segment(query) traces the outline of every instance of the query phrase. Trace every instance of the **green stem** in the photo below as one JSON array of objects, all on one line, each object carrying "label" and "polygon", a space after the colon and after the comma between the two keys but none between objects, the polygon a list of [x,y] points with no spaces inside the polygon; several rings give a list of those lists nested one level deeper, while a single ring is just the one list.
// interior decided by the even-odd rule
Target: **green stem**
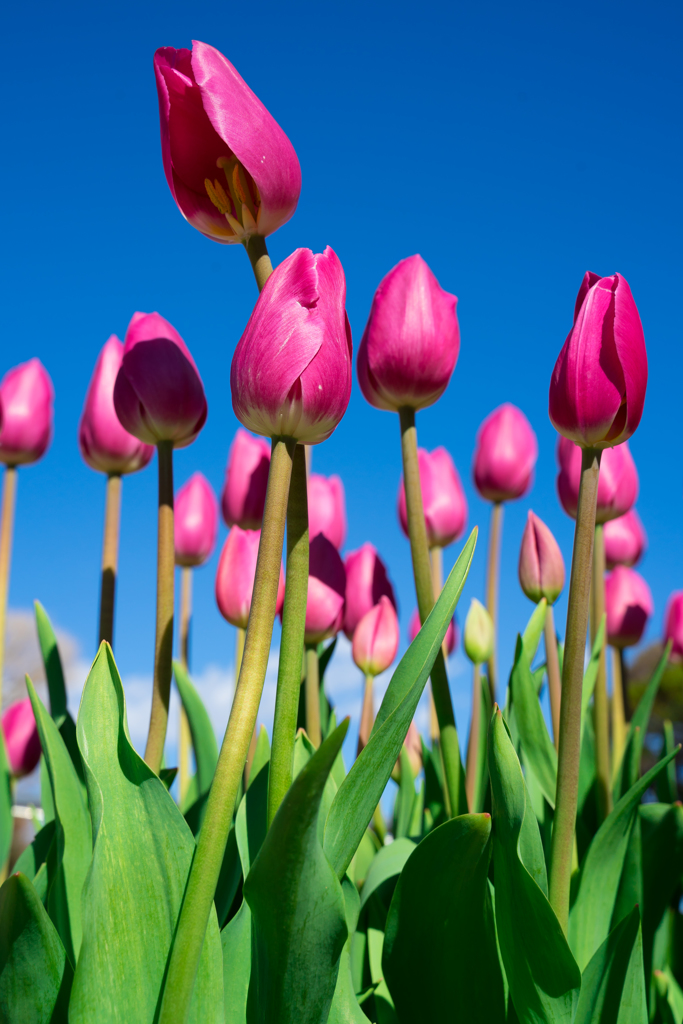
[{"label": "green stem", "polygon": [[470,813],[474,813],[476,809],[474,803],[476,790],[479,753],[479,743],[481,724],[482,685],[481,680],[481,665],[474,663],[473,671],[472,708],[466,762],[466,791],[468,806]]},{"label": "green stem", "polygon": [[[606,648],[603,643],[598,665],[593,707],[596,747],[596,784],[598,819],[599,823],[605,820],[612,809],[612,799],[609,740],[609,707],[607,691]],[[591,593],[590,638],[593,644],[605,611],[605,556],[603,532],[603,526],[599,523],[595,528],[592,583]]]},{"label": "green stem", "polygon": [[371,734],[375,718],[374,711],[373,689],[374,677],[370,674],[366,674],[365,679],[364,690],[357,748],[357,757],[367,744]]},{"label": "green stem", "polygon": [[2,704],[2,687],[4,671],[4,663],[6,624],[6,617],[8,598],[13,532],[16,502],[17,472],[16,466],[7,465],[5,471],[2,501],[2,520],[0,526],[0,708]]},{"label": "green stem", "polygon": [[[192,611],[192,592],[193,572],[192,568],[186,566],[181,569],[180,634],[180,659],[184,668],[189,672],[189,659],[190,631]],[[181,808],[184,803],[190,781],[190,764],[191,736],[188,717],[181,702],[180,710],[178,768],[179,795]]]},{"label": "green stem", "polygon": [[306,650],[306,681],[305,685],[306,707],[306,731],[310,740],[314,747],[318,748],[322,740],[321,730],[320,707],[319,659],[316,646],[309,646]]},{"label": "green stem", "polygon": [[626,742],[626,722],[624,692],[625,675],[624,654],[623,649],[612,647],[612,654],[613,677],[611,714],[612,726],[612,779],[616,778],[617,772],[622,760]]},{"label": "green stem", "polygon": [[500,558],[503,518],[503,505],[500,501],[492,504],[490,522],[486,591],[486,600],[487,608],[493,623],[493,640],[492,653],[488,663],[488,678],[492,707],[495,702],[495,696],[497,681],[497,641]]},{"label": "green stem", "polygon": [[207,804],[206,812],[189,876],[170,958],[158,1024],[186,1024],[206,930],[230,828],[236,797],[257,715],[268,663],[279,583],[287,504],[295,443],[292,439],[274,438],[251,608],[240,672],[229,718]]},{"label": "green stem", "polygon": [[561,698],[561,682],[557,641],[554,619],[553,605],[547,605],[544,628],[546,659],[546,665],[553,731],[554,744],[557,750],[559,744],[559,733]]},{"label": "green stem", "polygon": [[277,686],[269,774],[268,803],[268,824],[270,825],[292,781],[294,750],[300,689],[308,583],[309,552],[306,457],[304,446],[297,444],[294,455],[287,511],[287,536],[286,587],[283,612]]},{"label": "green stem", "polygon": [[565,933],[567,929],[579,776],[582,689],[589,606],[596,505],[601,451],[585,448],[582,453],[582,466],[572,562],[563,666],[556,802],[551,845],[549,888],[549,900]]},{"label": "green stem", "polygon": [[117,574],[122,480],[121,475],[111,474],[107,477],[101,580],[99,629],[98,644],[106,640],[113,648],[113,634],[116,580]]},{"label": "green stem", "polygon": [[[420,483],[417,450],[417,437],[415,423],[415,409],[405,408],[399,411],[402,442],[402,455],[408,526],[418,607],[421,623],[425,621],[434,604],[434,595]],[[459,745],[443,650],[439,649],[431,673],[432,690],[440,732],[440,747],[443,760],[446,788],[452,813],[457,814],[460,806],[461,766]]]},{"label": "green stem", "polygon": [[250,260],[259,291],[261,292],[267,280],[274,270],[267,249],[265,238],[259,235],[252,235],[245,241],[244,245]]}]

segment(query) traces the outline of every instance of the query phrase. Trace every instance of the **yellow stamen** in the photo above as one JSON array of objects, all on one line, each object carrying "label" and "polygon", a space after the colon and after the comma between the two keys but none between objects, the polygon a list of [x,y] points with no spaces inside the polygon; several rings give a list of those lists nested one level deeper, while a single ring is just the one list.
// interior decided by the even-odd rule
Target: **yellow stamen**
[{"label": "yellow stamen", "polygon": [[221,214],[227,214],[231,212],[232,207],[223,187],[216,179],[213,184],[207,177],[204,183],[208,195],[211,201]]}]

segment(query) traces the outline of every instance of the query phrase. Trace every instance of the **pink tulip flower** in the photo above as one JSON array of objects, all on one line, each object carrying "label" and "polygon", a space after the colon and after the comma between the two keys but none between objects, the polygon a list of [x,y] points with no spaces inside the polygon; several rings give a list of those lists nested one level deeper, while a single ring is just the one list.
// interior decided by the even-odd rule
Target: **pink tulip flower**
[{"label": "pink tulip flower", "polygon": [[41,753],[41,744],[30,700],[28,697],[9,706],[2,716],[2,728],[11,772],[14,777],[18,778],[30,774],[38,764]]},{"label": "pink tulip flower", "polygon": [[573,326],[558,357],[551,379],[549,398],[549,416],[557,431],[584,448],[603,448],[620,444],[634,433],[642,416],[648,376],[647,356],[642,326],[637,308],[626,280],[618,274],[603,278],[589,271],[584,277],[576,301]]},{"label": "pink tulip flower", "polygon": [[316,644],[337,634],[342,627],[344,616],[344,610],[346,579],[344,564],[335,546],[323,534],[319,534],[310,541],[308,590],[305,625],[305,643]]},{"label": "pink tulip flower", "polygon": [[383,279],[374,296],[370,314],[358,352],[357,373],[362,393],[370,404],[381,409],[397,411],[404,407],[419,409],[434,404],[446,389],[458,358],[460,343],[459,327],[456,312],[457,298],[442,289],[425,261],[417,254],[399,262]]},{"label": "pink tulip flower", "polygon": [[647,546],[647,536],[637,511],[633,508],[624,515],[605,523],[603,531],[606,565],[609,570],[620,564],[631,568],[639,562]]},{"label": "pink tulip flower", "polygon": [[[446,645],[447,654],[450,657],[456,649],[459,639],[459,635],[457,623],[454,616],[448,627],[444,641]],[[417,636],[421,627],[419,611],[415,608],[409,624],[409,639],[411,643]]]},{"label": "pink tulip flower", "polygon": [[148,464],[154,453],[154,447],[141,442],[122,426],[115,411],[113,394],[116,379],[122,362],[124,345],[116,336],[112,335],[105,344],[98,357],[87,393],[79,427],[79,446],[85,462],[93,469],[108,474],[122,475],[138,471]]},{"label": "pink tulip flower", "polygon": [[675,591],[670,596],[667,606],[665,621],[664,643],[672,640],[672,656],[679,661],[683,658],[683,591]]},{"label": "pink tulip flower", "polygon": [[[467,519],[467,503],[459,476],[450,454],[441,446],[431,452],[418,448],[419,472],[428,543],[429,547],[445,547],[457,540],[464,531]],[[400,524],[404,533],[408,536],[408,524],[404,483],[401,477],[398,498],[398,512]]]},{"label": "pink tulip flower", "polygon": [[605,608],[607,616],[607,632],[608,642],[613,646],[621,648],[635,645],[640,642],[648,619],[653,613],[653,602],[650,588],[642,576],[633,569],[622,566],[618,566],[605,577]]},{"label": "pink tulip flower", "polygon": [[[631,509],[638,495],[639,483],[636,467],[626,442],[615,447],[604,449],[601,459],[597,499],[596,522],[600,524],[622,516]],[[557,449],[557,457],[560,469],[557,479],[557,488],[560,501],[566,513],[576,519],[581,470],[581,449],[567,438],[559,437]]]},{"label": "pink tulip flower", "polygon": [[155,51],[154,64],[159,102],[162,154],[167,183],[183,217],[203,234],[219,243],[242,243],[252,235],[268,236],[290,219],[296,209],[301,187],[301,171],[295,151],[284,132],[225,57],[210,45],[194,41],[192,50],[164,47]]},{"label": "pink tulip flower", "polygon": [[0,462],[13,466],[35,462],[43,456],[51,440],[53,424],[53,403],[54,393],[51,380],[42,364],[36,357],[9,370],[0,383],[0,402],[2,409],[2,426],[0,430]]},{"label": "pink tulip flower", "polygon": [[350,395],[352,345],[350,328],[345,310],[346,287],[343,269],[338,257],[328,246],[322,254],[314,254],[308,249],[298,249],[278,266],[265,284],[234,354],[231,369],[232,408],[242,424],[256,433],[273,437],[291,437],[303,444],[317,444],[329,437],[346,411]]},{"label": "pink tulip flower", "polygon": [[396,610],[397,605],[392,585],[388,578],[386,567],[372,544],[366,542],[361,548],[348,554],[345,559],[346,587],[345,614],[343,628],[347,638],[352,639],[358,623],[371,608],[378,604],[382,596],[386,596]]},{"label": "pink tulip flower", "polygon": [[218,516],[217,499],[209,482],[200,472],[196,472],[179,490],[175,497],[174,513],[175,560],[178,565],[188,567],[201,565],[209,558],[215,546],[218,526]]},{"label": "pink tulip flower", "polygon": [[176,448],[187,446],[195,439],[206,421],[207,405],[201,378],[192,357],[183,340],[173,326],[157,313],[146,314],[138,312],[133,315],[126,334],[122,362],[114,387],[114,404],[117,416],[126,430],[148,445],[170,440]]},{"label": "pink tulip flower", "polygon": [[354,662],[365,675],[376,676],[390,667],[396,655],[400,638],[398,619],[394,607],[386,596],[382,596],[377,604],[366,613],[358,624],[353,636],[352,655]]},{"label": "pink tulip flower", "polygon": [[308,507],[309,537],[315,537],[319,533],[323,533],[334,545],[339,550],[343,546],[347,528],[344,489],[341,479],[335,475],[328,478],[321,475],[311,474],[308,479]]},{"label": "pink tulip flower", "polygon": [[527,493],[533,483],[533,474],[538,454],[537,438],[525,415],[514,405],[505,403],[492,412],[483,422],[478,432],[473,471],[475,484],[481,496],[493,503],[517,499]]},{"label": "pink tulip flower", "polygon": [[[215,585],[215,591],[218,608],[225,619],[234,626],[246,629],[251,607],[260,537],[260,530],[243,530],[238,526],[233,526],[226,539],[219,560]],[[280,614],[284,600],[285,586],[284,573],[281,565],[277,597],[276,614]]]},{"label": "pink tulip flower", "polygon": [[565,584],[565,565],[559,546],[552,533],[543,521],[530,510],[528,516],[521,544],[518,569],[520,584],[525,595],[537,604],[544,597],[550,606],[555,603]]},{"label": "pink tulip flower", "polygon": [[228,526],[238,525],[243,529],[260,529],[262,522],[270,464],[271,445],[261,437],[256,438],[239,428],[235,436],[229,454],[221,501],[223,517]]},{"label": "pink tulip flower", "polygon": [[[407,753],[413,776],[415,779],[423,767],[422,756],[422,743],[420,735],[414,721],[411,721],[403,746]],[[396,769],[398,770],[400,779],[400,757],[396,763]]]}]

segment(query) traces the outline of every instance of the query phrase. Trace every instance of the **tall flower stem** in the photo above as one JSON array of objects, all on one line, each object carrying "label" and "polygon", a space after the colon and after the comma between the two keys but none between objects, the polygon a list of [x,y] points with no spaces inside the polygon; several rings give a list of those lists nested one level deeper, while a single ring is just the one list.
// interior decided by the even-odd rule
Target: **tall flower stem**
[{"label": "tall flower stem", "polygon": [[312,645],[306,648],[306,677],[305,686],[306,708],[306,731],[311,742],[315,748],[320,746],[322,739],[321,731],[320,702],[319,663],[317,648]]},{"label": "tall flower stem", "polygon": [[374,721],[374,708],[373,689],[374,677],[370,674],[366,674],[365,679],[364,690],[357,749],[357,757],[367,744],[371,734]]},{"label": "tall flower stem", "polygon": [[158,1024],[183,1024],[187,1021],[206,929],[227,842],[235,801],[259,707],[267,668],[277,601],[287,505],[295,443],[292,439],[274,438],[251,608],[238,681],[191,869],[170,958]]},{"label": "tall flower stem", "polygon": [[6,624],[12,544],[16,500],[17,478],[17,466],[7,465],[5,471],[2,500],[2,520],[0,526],[0,708],[2,704],[2,690],[4,667]]},{"label": "tall flower stem", "polygon": [[[430,549],[430,554],[432,573],[434,600],[437,600],[443,588],[443,555],[442,548],[435,546]],[[439,738],[439,731],[438,720],[431,686],[430,684],[429,691],[430,738],[433,747],[438,744]],[[447,658],[447,652],[446,643],[444,639],[444,658]]]},{"label": "tall flower stem", "polygon": [[[606,651],[604,643],[600,655],[594,694],[594,718],[596,749],[596,784],[598,811],[598,820],[603,822],[612,809],[612,798],[609,743],[609,709],[606,680]],[[590,637],[593,644],[605,611],[605,551],[602,525],[596,525],[595,532],[591,596]]]},{"label": "tall flower stem", "polygon": [[500,557],[501,548],[503,519],[503,505],[500,501],[492,505],[490,521],[487,571],[486,584],[486,604],[493,623],[493,642],[491,658],[488,663],[488,678],[492,707],[495,702],[495,694],[497,682],[498,611],[499,593]]},{"label": "tall flower stem", "polygon": [[175,570],[174,533],[173,450],[172,441],[161,441],[157,446],[159,483],[158,490],[157,600],[154,673],[151,715],[144,760],[157,775],[161,766],[167,730],[172,670]]},{"label": "tall flower stem", "polygon": [[[189,672],[189,657],[190,629],[192,610],[192,567],[183,567],[181,573],[180,631],[180,661],[184,668]],[[191,738],[188,717],[181,702],[180,711],[178,768],[180,802],[182,807],[190,780],[190,754]]]},{"label": "tall flower stem", "polygon": [[626,679],[623,648],[612,647],[612,693],[611,710],[612,732],[612,778],[614,778],[622,760],[626,742],[625,684]]},{"label": "tall flower stem", "polygon": [[[408,527],[418,607],[421,623],[425,621],[434,604],[434,594],[419,475],[415,410],[411,408],[403,408],[399,413],[401,430],[403,467]],[[461,775],[461,765],[459,745],[443,650],[439,649],[431,673],[432,688],[440,732],[440,747],[443,760],[446,789],[452,813],[457,814],[460,803]]]},{"label": "tall flower stem", "polygon": [[563,665],[556,801],[551,847],[549,887],[549,898],[563,930],[567,932],[572,861],[578,792],[583,672],[588,620],[597,493],[601,451],[585,448],[582,452],[582,465],[571,572]]},{"label": "tall flower stem", "polygon": [[267,248],[265,238],[258,235],[251,235],[245,243],[245,248],[249,257],[256,281],[260,292],[263,288],[268,278],[272,274],[273,269]]},{"label": "tall flower stem", "polygon": [[297,445],[294,454],[287,512],[286,589],[285,593],[269,775],[268,802],[268,824],[270,825],[292,781],[294,750],[301,679],[309,569],[309,548],[306,456],[305,446]]},{"label": "tall flower stem", "polygon": [[558,651],[553,608],[549,603],[546,610],[544,630],[546,657],[546,669],[547,673],[554,741],[556,750],[559,746],[561,693],[561,682]]},{"label": "tall flower stem", "polygon": [[102,558],[98,647],[103,640],[113,647],[113,636],[116,578],[117,578],[122,485],[122,476],[115,474],[107,476]]},{"label": "tall flower stem", "polygon": [[471,814],[475,812],[474,801],[477,779],[477,769],[479,753],[479,742],[481,723],[481,706],[482,702],[481,687],[481,668],[479,664],[474,664],[473,671],[472,707],[466,762],[466,791],[468,807]]}]

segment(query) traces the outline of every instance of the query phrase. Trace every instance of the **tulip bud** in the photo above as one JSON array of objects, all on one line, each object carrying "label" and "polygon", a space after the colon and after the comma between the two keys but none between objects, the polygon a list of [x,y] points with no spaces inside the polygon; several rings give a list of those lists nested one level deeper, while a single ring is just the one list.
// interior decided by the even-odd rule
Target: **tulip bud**
[{"label": "tulip bud", "polygon": [[647,539],[643,525],[635,509],[631,509],[624,515],[605,523],[603,531],[606,565],[608,569],[614,569],[617,565],[634,566],[641,558],[647,545]]},{"label": "tulip bud", "polygon": [[313,645],[337,634],[343,625],[346,581],[346,575],[343,562],[335,546],[321,533],[310,541],[309,554],[309,574],[305,626],[305,643]]},{"label": "tulip bud", "polygon": [[[246,629],[251,606],[260,538],[260,530],[243,530],[237,526],[233,526],[227,537],[220,555],[215,584],[215,591],[218,608],[225,619],[237,628]],[[280,614],[284,599],[285,585],[284,574],[281,566],[278,588],[276,614]]]},{"label": "tulip bud", "polygon": [[618,274],[603,278],[590,272],[585,275],[576,300],[573,326],[558,357],[551,380],[549,396],[549,416],[556,430],[582,447],[604,448],[619,444],[632,436],[640,421],[644,404],[648,372],[644,335],[638,311],[626,280]]},{"label": "tulip bud", "polygon": [[458,358],[460,343],[459,327],[456,312],[457,298],[442,289],[425,261],[417,254],[398,263],[385,277],[377,288],[358,354],[357,375],[363,395],[370,404],[381,409],[396,411],[406,407],[420,409],[435,403],[446,389]]},{"label": "tulip bud", "polygon": [[156,50],[154,61],[160,112],[162,154],[165,174],[171,193],[185,219],[207,237],[222,243],[244,242],[253,234],[268,236],[288,220],[296,209],[301,187],[301,174],[297,156],[287,136],[221,52],[196,40],[191,50],[166,47]]},{"label": "tulip bud", "polygon": [[0,461],[12,466],[31,463],[40,459],[48,448],[52,434],[54,392],[50,378],[42,364],[36,357],[19,365],[8,371],[0,383],[0,402],[2,409],[2,426],[0,430]]},{"label": "tulip bud", "polygon": [[17,778],[30,774],[39,762],[41,751],[41,745],[30,699],[28,697],[9,706],[2,716],[2,726],[6,749],[12,775]]},{"label": "tulip bud", "polygon": [[537,604],[544,597],[550,606],[555,603],[565,584],[565,567],[560,549],[552,533],[542,520],[530,510],[522,539],[518,569],[520,584],[525,595]]},{"label": "tulip bud", "polygon": [[491,413],[483,422],[478,432],[473,468],[475,485],[482,497],[493,502],[507,501],[521,497],[530,489],[533,479],[533,473],[538,454],[536,435],[522,411],[510,403],[505,403]]},{"label": "tulip bud", "polygon": [[174,511],[175,560],[177,565],[189,567],[201,565],[209,558],[215,546],[218,524],[217,500],[211,486],[203,474],[196,472],[179,490],[175,498]]},{"label": "tulip bud", "polygon": [[683,591],[675,591],[670,595],[665,616],[665,626],[664,641],[665,645],[669,640],[673,643],[671,653],[677,661],[683,659]]},{"label": "tulip bud", "polygon": [[[403,746],[407,753],[410,764],[413,777],[416,778],[422,768],[422,743],[420,735],[414,721],[411,721]],[[400,771],[400,757],[397,762],[397,766]]]},{"label": "tulip bud", "polygon": [[79,446],[84,460],[92,468],[103,473],[122,475],[138,471],[148,464],[154,453],[154,447],[141,442],[121,425],[115,410],[113,393],[116,379],[122,362],[124,345],[116,336],[112,334],[99,354],[87,393],[79,427]]},{"label": "tulip bud", "polygon": [[299,249],[281,263],[267,280],[234,353],[231,370],[232,407],[242,424],[256,433],[272,437],[291,437],[303,444],[317,444],[329,437],[346,411],[350,395],[352,346],[350,329],[345,310],[346,284],[341,262],[330,247],[321,254],[313,254],[309,249]]},{"label": "tulip bud", "polygon": [[370,609],[379,603],[382,596],[386,596],[396,610],[397,605],[392,585],[388,578],[386,568],[373,545],[366,542],[361,548],[347,555],[345,561],[346,581],[345,612],[343,628],[347,637],[351,640],[359,622]]},{"label": "tulip bud", "polygon": [[641,575],[634,570],[623,566],[617,566],[605,579],[605,607],[607,618],[607,633],[608,641],[612,646],[622,648],[635,645],[640,642],[648,619],[653,611],[653,603],[650,588]]},{"label": "tulip bud", "polygon": [[[460,479],[452,459],[444,447],[439,447],[430,453],[423,449],[418,449],[419,472],[428,544],[429,547],[446,547],[462,535],[467,521],[467,504]],[[399,520],[404,533],[408,537],[408,524],[404,483],[401,477],[398,499],[398,510]]]},{"label": "tulip bud", "polygon": [[323,533],[339,551],[343,545],[347,528],[344,489],[341,479],[335,475],[328,478],[321,475],[311,474],[308,479],[308,509],[309,537],[315,537],[319,533]]},{"label": "tulip bud", "polygon": [[365,675],[376,676],[389,668],[395,658],[399,642],[399,628],[397,616],[394,607],[386,596],[382,596],[379,603],[369,610],[359,622],[353,635],[352,654],[354,662]]},{"label": "tulip bud", "polygon": [[172,325],[157,313],[146,314],[137,312],[133,315],[126,334],[122,362],[114,387],[114,404],[117,416],[126,430],[142,441],[151,444],[170,440],[176,448],[187,446],[195,439],[206,421],[207,407],[203,386],[196,366],[184,342]]},{"label": "tulip bud", "polygon": [[260,529],[262,522],[270,464],[271,445],[261,437],[254,437],[240,428],[236,433],[230,450],[221,501],[223,517],[228,526],[238,525],[243,529]]},{"label": "tulip bud", "polygon": [[491,617],[485,607],[478,600],[472,599],[465,623],[463,638],[464,649],[469,659],[475,664],[483,664],[490,659],[493,649],[493,623]]},{"label": "tulip bud", "polygon": [[[449,625],[444,640],[448,656],[452,655],[457,645],[459,637],[457,623],[454,615]],[[411,643],[416,638],[420,630],[421,626],[419,612],[416,608],[411,618],[409,625],[409,638]]]},{"label": "tulip bud", "polygon": [[[614,448],[606,448],[601,456],[596,513],[596,522],[600,524],[623,515],[633,506],[638,494],[639,484],[637,471],[627,443],[623,443]],[[558,441],[557,454],[560,470],[557,480],[558,495],[564,509],[572,518],[576,518],[581,472],[581,449],[570,440],[562,437]]]}]

